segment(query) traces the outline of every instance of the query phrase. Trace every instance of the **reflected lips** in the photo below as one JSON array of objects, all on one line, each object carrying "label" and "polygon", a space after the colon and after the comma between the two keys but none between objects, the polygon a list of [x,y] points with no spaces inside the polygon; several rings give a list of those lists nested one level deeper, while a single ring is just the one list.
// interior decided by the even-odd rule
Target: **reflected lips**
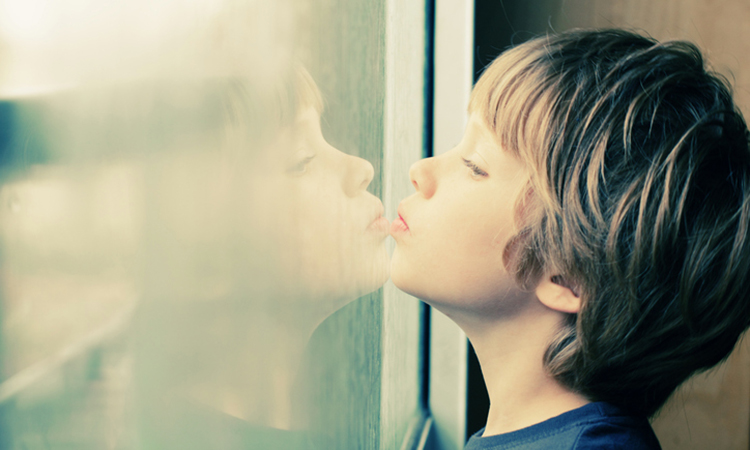
[{"label": "reflected lips", "polygon": [[375,233],[382,236],[383,238],[388,235],[390,224],[388,220],[383,215],[384,209],[382,204],[378,199],[371,214],[372,220],[369,224],[366,229],[369,232]]},{"label": "reflected lips", "polygon": [[383,216],[379,216],[368,226],[368,230],[375,231],[384,234],[388,234],[390,224],[388,220]]}]

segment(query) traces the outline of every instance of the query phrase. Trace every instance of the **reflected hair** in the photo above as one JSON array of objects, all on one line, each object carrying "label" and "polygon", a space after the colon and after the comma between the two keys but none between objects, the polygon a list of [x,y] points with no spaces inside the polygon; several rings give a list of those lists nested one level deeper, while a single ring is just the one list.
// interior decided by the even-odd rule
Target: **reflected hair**
[{"label": "reflected hair", "polygon": [[272,81],[264,81],[245,78],[232,78],[221,81],[221,100],[225,133],[225,147],[236,150],[246,147],[248,143],[261,146],[273,139],[282,128],[291,127],[302,109],[312,108],[322,115],[325,106],[320,90],[310,74],[301,64],[294,64]]},{"label": "reflected hair", "polygon": [[520,286],[532,290],[543,274],[560,276],[582,297],[579,314],[570,315],[545,354],[544,366],[561,384],[593,401],[608,401],[638,415],[653,416],[677,387],[693,373],[712,367],[727,357],[750,322],[750,241],[747,236],[750,217],[750,157],[747,126],[733,99],[726,80],[706,68],[701,53],[692,43],[678,41],[662,43],[624,30],[577,30],[557,35],[539,37],[506,51],[485,70],[472,93],[469,110],[483,119],[496,136],[499,145],[522,160],[531,174],[524,194],[518,199],[518,232],[506,249],[508,267]]}]

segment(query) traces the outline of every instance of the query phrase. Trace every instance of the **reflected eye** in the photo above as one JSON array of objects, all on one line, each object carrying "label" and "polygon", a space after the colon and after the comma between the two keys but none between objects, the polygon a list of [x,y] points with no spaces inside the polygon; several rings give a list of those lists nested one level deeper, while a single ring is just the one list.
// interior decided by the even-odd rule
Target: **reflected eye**
[{"label": "reflected eye", "polygon": [[486,172],[480,168],[473,162],[464,158],[462,158],[463,161],[466,166],[471,169],[472,173],[473,176],[477,177],[482,176],[480,177],[484,177],[488,176],[487,172]]},{"label": "reflected eye", "polygon": [[286,172],[293,175],[299,175],[307,172],[308,166],[310,162],[314,159],[316,155],[311,155],[302,158],[293,163],[287,167]]}]

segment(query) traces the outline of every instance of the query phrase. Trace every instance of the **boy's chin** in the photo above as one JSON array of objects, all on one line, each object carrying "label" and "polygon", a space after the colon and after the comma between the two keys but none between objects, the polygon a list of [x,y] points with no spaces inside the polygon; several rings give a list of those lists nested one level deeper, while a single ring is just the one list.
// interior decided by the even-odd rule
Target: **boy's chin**
[{"label": "boy's chin", "polygon": [[390,266],[390,278],[394,285],[400,290],[408,294],[418,298],[428,303],[430,298],[429,291],[422,286],[423,282],[422,277],[424,274],[421,270],[415,269],[413,265],[406,262],[400,254],[397,246],[391,259]]},{"label": "boy's chin", "polygon": [[391,272],[391,280],[398,289],[412,296],[417,298],[426,303],[431,305],[431,296],[428,290],[419,287],[415,281],[414,277],[408,276],[402,272],[394,269],[392,265]]}]

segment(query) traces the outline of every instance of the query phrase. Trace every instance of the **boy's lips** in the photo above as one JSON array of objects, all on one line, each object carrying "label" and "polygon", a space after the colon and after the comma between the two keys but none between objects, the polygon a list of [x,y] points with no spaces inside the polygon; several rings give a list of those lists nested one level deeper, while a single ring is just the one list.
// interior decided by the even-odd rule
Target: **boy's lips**
[{"label": "boy's lips", "polygon": [[407,223],[403,217],[402,210],[399,206],[398,218],[394,220],[391,224],[390,231],[392,236],[396,237],[397,235],[401,235],[409,232],[409,228]]}]

